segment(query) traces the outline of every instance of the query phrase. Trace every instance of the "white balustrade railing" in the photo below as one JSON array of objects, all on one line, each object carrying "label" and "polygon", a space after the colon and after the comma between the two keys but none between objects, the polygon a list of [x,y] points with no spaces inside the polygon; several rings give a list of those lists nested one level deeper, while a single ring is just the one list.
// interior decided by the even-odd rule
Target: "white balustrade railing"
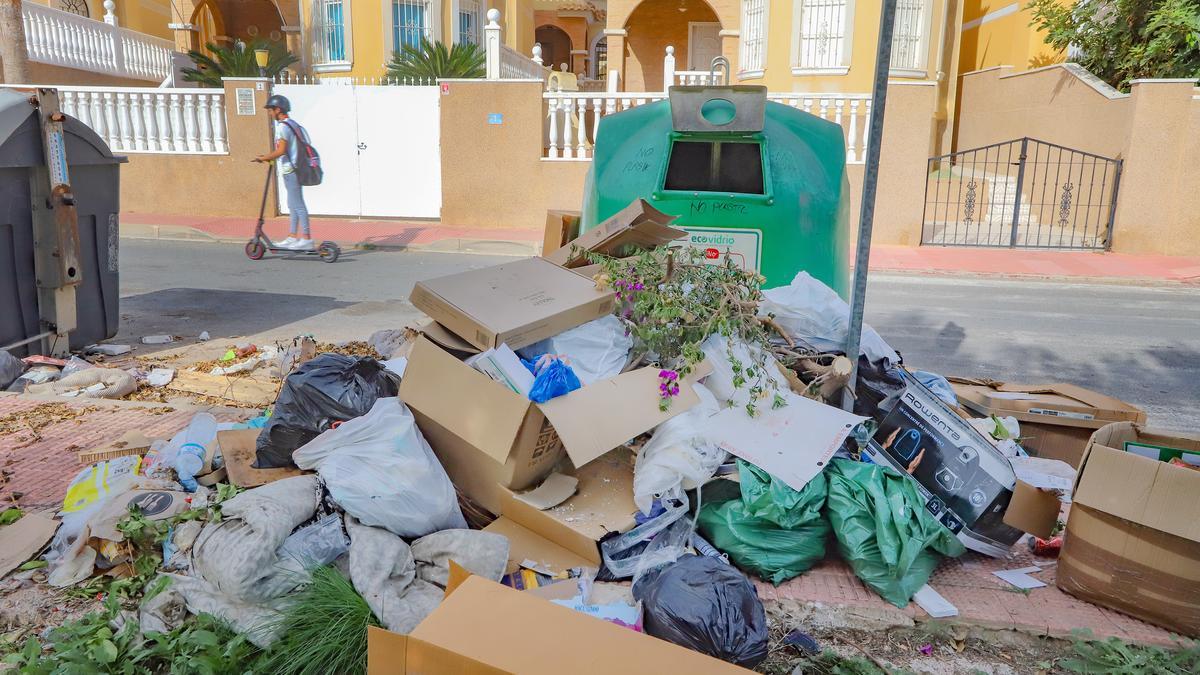
[{"label": "white balustrade railing", "polygon": [[224,90],[208,88],[141,88],[56,86],[62,111],[88,126],[107,143],[113,152],[129,153],[228,154]]},{"label": "white balustrade railing", "polygon": [[674,71],[675,84],[689,86],[706,86],[715,84],[719,81],[720,76],[710,71]]},{"label": "white balustrade railing", "polygon": [[175,46],[172,42],[135,31],[30,2],[23,2],[22,9],[27,48],[30,60],[42,63],[116,76],[159,82],[171,74],[171,56]]},{"label": "white balustrade railing", "polygon": [[[592,156],[592,148],[600,118],[606,115],[667,98],[663,92],[547,92],[542,95],[546,103],[547,124],[544,157],[548,159],[590,160]],[[768,100],[787,105],[838,124],[842,128],[847,150],[846,162],[850,164],[864,164],[868,124],[871,102],[869,94],[768,93]]]},{"label": "white balustrade railing", "polygon": [[499,79],[540,79],[545,80],[548,76],[550,71],[537,61],[516,51],[501,43],[499,51]]}]

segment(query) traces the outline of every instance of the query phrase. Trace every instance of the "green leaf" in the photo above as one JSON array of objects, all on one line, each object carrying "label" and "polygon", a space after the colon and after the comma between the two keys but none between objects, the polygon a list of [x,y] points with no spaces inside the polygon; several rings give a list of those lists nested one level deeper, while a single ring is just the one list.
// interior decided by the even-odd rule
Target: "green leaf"
[{"label": "green leaf", "polygon": [[114,663],[117,659],[118,655],[118,650],[115,644],[111,640],[105,639],[93,645],[91,652],[92,657],[97,663],[106,664]]},{"label": "green leaf", "polygon": [[17,571],[25,571],[47,567],[48,564],[46,560],[32,560],[20,565],[17,569]]},{"label": "green leaf", "polygon": [[8,508],[1,512],[0,513],[0,526],[10,525],[18,521],[25,514],[21,509],[13,507],[14,508]]}]

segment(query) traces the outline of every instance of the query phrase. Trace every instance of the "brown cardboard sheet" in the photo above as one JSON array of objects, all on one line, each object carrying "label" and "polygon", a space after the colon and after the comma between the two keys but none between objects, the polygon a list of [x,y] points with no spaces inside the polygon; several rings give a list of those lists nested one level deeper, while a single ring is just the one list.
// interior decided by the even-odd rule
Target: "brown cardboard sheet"
[{"label": "brown cardboard sheet", "polygon": [[515,350],[606,315],[612,311],[615,301],[613,292],[596,290],[595,284],[544,259],[528,258],[485,268],[472,270],[418,282],[410,295],[412,304],[480,351],[506,344]]},{"label": "brown cardboard sheet", "polygon": [[252,467],[256,457],[256,442],[261,429],[239,429],[218,432],[216,442],[222,453],[229,482],[238,487],[245,488],[253,488],[281,479],[311,473],[292,467],[257,469]]}]

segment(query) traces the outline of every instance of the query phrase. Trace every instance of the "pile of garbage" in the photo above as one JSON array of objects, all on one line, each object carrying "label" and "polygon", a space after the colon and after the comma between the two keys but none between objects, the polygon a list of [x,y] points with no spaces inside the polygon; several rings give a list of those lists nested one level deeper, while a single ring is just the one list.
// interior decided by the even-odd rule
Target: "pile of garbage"
[{"label": "pile of garbage", "polygon": [[[768,623],[751,577],[779,585],[832,556],[841,557],[867,586],[897,607],[941,599],[926,583],[941,560],[970,550],[1001,558],[1029,532],[1045,548],[1075,479],[1074,463],[1028,455],[1016,417],[967,412],[956,393],[982,384],[906,369],[900,355],[867,326],[859,354],[844,354],[849,308],[828,286],[802,272],[787,286],[761,291],[759,275],[692,250],[646,239],[618,249],[610,239],[551,261],[533,258],[420,282],[410,297],[433,321],[373,334],[367,343],[381,358],[317,352],[309,339],[272,355],[285,379],[269,413],[247,423],[223,424],[200,412],[181,433],[87,467],[71,483],[47,558],[52,585],[87,584],[98,575],[144,580],[131,630],[145,636],[181,629],[189,615],[214,615],[268,655],[296,630],[330,630],[300,616],[328,571],[361,606],[337,605],[353,618],[355,647],[312,656],[360,673],[368,658],[386,658],[388,641],[406,635],[409,658],[428,645],[516,672],[525,653],[517,644],[468,649],[442,626],[460,611],[490,616],[499,637],[514,614],[542,639],[586,614],[589,650],[609,645],[605,658],[665,648],[644,641],[646,634],[730,664],[753,668],[767,656]],[[616,223],[615,231],[637,232],[639,222]],[[840,407],[848,390],[855,395],[851,411]],[[665,651],[663,663],[690,656]]]}]

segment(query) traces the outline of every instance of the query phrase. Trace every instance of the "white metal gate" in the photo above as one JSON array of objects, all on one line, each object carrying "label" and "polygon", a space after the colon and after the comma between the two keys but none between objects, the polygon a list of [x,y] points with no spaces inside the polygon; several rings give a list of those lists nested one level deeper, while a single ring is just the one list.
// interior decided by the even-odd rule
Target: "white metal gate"
[{"label": "white metal gate", "polygon": [[[434,86],[342,85],[328,84],[276,84],[274,91],[289,98],[295,120],[306,128],[313,144],[321,154],[324,179],[320,186],[305,188],[305,200],[311,215],[422,218],[439,218],[441,205],[439,90]],[[288,213],[283,187],[280,183],[280,212]]]}]

